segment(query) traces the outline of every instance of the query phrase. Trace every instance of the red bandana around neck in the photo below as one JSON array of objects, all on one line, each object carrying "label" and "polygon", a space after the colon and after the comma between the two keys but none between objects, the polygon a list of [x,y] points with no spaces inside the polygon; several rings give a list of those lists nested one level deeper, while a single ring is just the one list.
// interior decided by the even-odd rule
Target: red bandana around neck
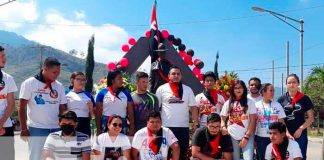
[{"label": "red bandana around neck", "polygon": [[272,144],[273,152],[272,152],[275,159],[278,160],[283,160],[280,154],[280,152],[277,146],[278,145]]},{"label": "red bandana around neck", "polygon": [[174,83],[170,81],[169,80],[169,84],[173,94],[175,97],[180,98],[179,93],[179,84],[178,83]]},{"label": "red bandana around neck", "polygon": [[46,81],[45,84],[44,89],[50,88],[51,84],[53,81]]},{"label": "red bandana around neck", "polygon": [[116,94],[111,87],[107,87],[107,89],[112,96],[113,96],[113,100],[115,100],[117,96]]},{"label": "red bandana around neck", "polygon": [[158,143],[158,137],[160,135],[156,135],[157,137],[154,137],[152,132],[151,130],[147,128],[148,134],[148,139],[149,147],[151,150],[155,155],[159,153],[160,148],[161,144]]},{"label": "red bandana around neck", "polygon": [[211,89],[213,90],[208,90],[208,91],[210,95],[213,99],[214,100],[214,104],[215,106],[218,102],[218,94],[216,89]]},{"label": "red bandana around neck", "polygon": [[297,92],[295,96],[294,96],[291,102],[291,107],[293,108],[298,101],[304,96],[304,94],[298,91]]},{"label": "red bandana around neck", "polygon": [[216,138],[215,136],[214,140],[210,141],[209,144],[211,148],[211,154],[209,155],[214,156],[219,153],[219,146],[221,134],[220,131],[218,134],[217,132]]}]

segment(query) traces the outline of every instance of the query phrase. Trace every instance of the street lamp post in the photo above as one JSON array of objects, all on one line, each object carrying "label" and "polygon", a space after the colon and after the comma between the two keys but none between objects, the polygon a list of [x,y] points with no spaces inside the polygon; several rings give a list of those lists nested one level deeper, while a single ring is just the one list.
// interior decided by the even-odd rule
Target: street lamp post
[{"label": "street lamp post", "polygon": [[[281,14],[273,11],[268,10],[258,7],[252,7],[252,11],[253,10],[260,12],[267,12],[274,16],[280,20],[287,24],[296,30],[299,31],[300,35],[300,74],[301,84],[300,82],[301,87],[301,91],[302,91],[303,85],[303,49],[304,51],[303,47],[304,29],[303,27],[304,23],[303,19],[297,20],[287,16]],[[296,22],[300,24],[300,28],[295,27],[295,26],[288,22],[286,21],[289,20]]]}]

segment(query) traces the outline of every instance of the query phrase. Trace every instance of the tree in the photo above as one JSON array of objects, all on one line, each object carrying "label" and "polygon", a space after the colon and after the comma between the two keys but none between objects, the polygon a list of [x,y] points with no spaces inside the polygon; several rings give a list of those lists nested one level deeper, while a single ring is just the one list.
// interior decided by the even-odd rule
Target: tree
[{"label": "tree", "polygon": [[322,67],[315,67],[311,69],[311,71],[310,75],[306,78],[305,83],[305,85],[303,89],[304,93],[309,96],[312,101],[314,105],[314,109],[317,113],[318,119],[317,123],[318,131],[319,133],[319,118],[324,119],[324,108],[323,110],[324,102],[324,96],[323,92],[324,88],[324,66],[320,66]]},{"label": "tree", "polygon": [[69,54],[73,56],[76,56],[78,53],[78,51],[74,49],[73,49],[69,51]]},{"label": "tree", "polygon": [[94,35],[92,35],[88,43],[88,53],[86,59],[85,71],[85,75],[87,80],[85,88],[86,91],[91,93],[93,88],[93,78],[94,63],[95,65],[94,58],[94,46],[95,40]]}]

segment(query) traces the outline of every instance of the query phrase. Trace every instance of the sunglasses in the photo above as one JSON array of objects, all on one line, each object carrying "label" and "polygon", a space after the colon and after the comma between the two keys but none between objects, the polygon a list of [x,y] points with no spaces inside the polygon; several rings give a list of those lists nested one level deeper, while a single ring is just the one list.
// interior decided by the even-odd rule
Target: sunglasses
[{"label": "sunglasses", "polygon": [[116,127],[119,126],[117,127],[122,128],[122,123],[112,123],[113,127]]}]

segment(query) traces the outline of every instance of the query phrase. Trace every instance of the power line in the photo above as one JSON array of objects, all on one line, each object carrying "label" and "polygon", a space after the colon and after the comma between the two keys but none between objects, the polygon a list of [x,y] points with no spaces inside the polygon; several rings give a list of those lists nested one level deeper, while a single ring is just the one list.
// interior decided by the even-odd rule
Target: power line
[{"label": "power line", "polygon": [[[196,20],[179,22],[161,23],[158,25],[163,26],[177,25],[192,24],[211,23],[227,21],[239,20],[244,19],[254,18],[255,17],[268,16],[268,14],[253,14],[255,15],[250,15],[233,17],[223,18],[207,20]],[[76,27],[90,27],[107,26],[105,25],[110,26],[106,24],[93,25],[87,24],[61,24],[47,23],[27,22],[20,22],[8,21],[2,20],[4,21],[0,21],[0,23],[14,23],[23,24],[36,25],[53,26],[57,26]],[[295,9],[278,12],[279,13],[284,13],[301,11],[315,9],[324,7],[324,4],[320,5]],[[115,24],[122,27],[148,27],[148,24]]]}]

